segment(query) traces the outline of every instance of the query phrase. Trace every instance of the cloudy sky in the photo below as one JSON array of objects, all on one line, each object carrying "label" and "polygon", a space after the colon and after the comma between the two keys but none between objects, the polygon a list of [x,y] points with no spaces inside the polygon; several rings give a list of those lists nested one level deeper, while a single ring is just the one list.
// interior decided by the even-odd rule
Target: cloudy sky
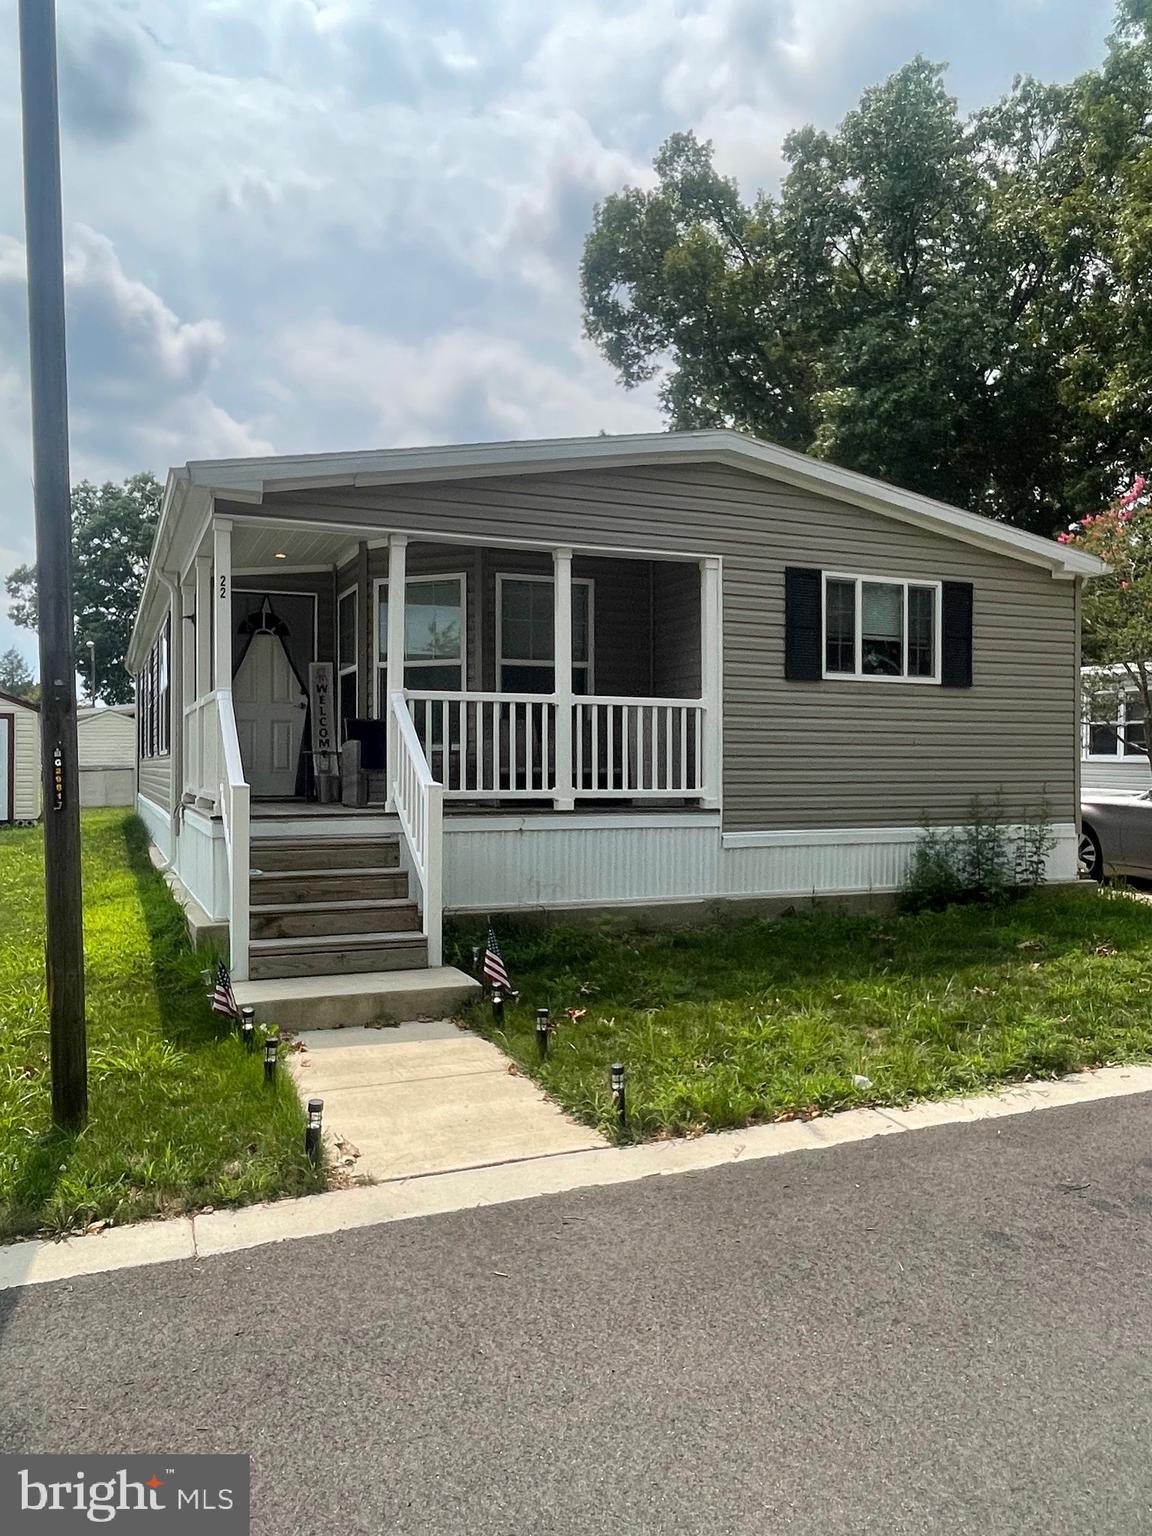
[{"label": "cloudy sky", "polygon": [[[626,182],[645,183],[653,154],[668,132],[689,127],[716,142],[718,163],[749,189],[776,184],[783,133],[807,120],[832,127],[861,93],[917,51],[950,64],[950,85],[966,109],[998,98],[1020,71],[1063,80],[1100,61],[1110,23],[1109,0],[688,0],[59,0],[73,478],[116,478],[201,457],[648,429],[660,425],[650,392],[625,393],[581,336],[576,267],[594,203]],[[0,574],[32,554],[15,0],[0,0]],[[34,643],[0,616],[0,650],[15,640],[31,659]]]}]

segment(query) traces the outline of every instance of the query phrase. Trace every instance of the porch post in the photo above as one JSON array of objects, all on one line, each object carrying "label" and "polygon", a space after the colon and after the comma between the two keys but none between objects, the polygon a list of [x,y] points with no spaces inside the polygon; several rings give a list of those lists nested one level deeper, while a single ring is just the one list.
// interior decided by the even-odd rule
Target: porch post
[{"label": "porch post", "polygon": [[703,701],[702,746],[703,781],[701,787],[702,803],[705,808],[717,808],[721,805],[723,717],[722,674],[723,644],[722,593],[721,561],[714,556],[700,561],[701,584],[701,696]]},{"label": "porch post", "polygon": [[194,760],[197,745],[195,733],[199,726],[194,723],[192,737],[187,732],[184,711],[194,704],[199,695],[197,679],[197,647],[199,642],[198,627],[196,623],[196,572],[192,568],[179,580],[181,649],[180,698],[181,754],[179,760],[173,757],[173,770],[178,776],[175,783],[175,798],[178,805],[189,790],[194,797],[198,787],[198,774],[194,769]]},{"label": "porch post", "polygon": [[182,802],[184,782],[184,716],[186,663],[183,616],[184,610],[184,589],[177,575],[170,577],[161,570],[160,575],[169,593],[170,634],[168,700],[171,786],[169,799],[170,825],[173,848],[172,863],[176,862],[175,843],[180,831],[179,808]]},{"label": "porch post", "polygon": [[393,693],[404,691],[406,579],[406,559],[407,535],[391,534],[388,543],[389,554],[387,591],[388,603],[385,717],[387,724],[387,737],[388,805],[392,803],[392,776],[397,759],[397,734],[391,703]]},{"label": "porch post", "polygon": [[554,808],[558,811],[571,811],[574,807],[572,734],[573,696],[572,672],[572,549],[558,548],[553,550],[554,584],[554,685],[556,702]]},{"label": "porch post", "polygon": [[224,520],[213,525],[213,685],[215,689],[232,688],[232,587],[231,564],[231,522]]},{"label": "porch post", "polygon": [[212,588],[212,556],[197,556],[195,564],[195,604],[194,701],[208,692],[211,686],[212,632],[211,592]]}]

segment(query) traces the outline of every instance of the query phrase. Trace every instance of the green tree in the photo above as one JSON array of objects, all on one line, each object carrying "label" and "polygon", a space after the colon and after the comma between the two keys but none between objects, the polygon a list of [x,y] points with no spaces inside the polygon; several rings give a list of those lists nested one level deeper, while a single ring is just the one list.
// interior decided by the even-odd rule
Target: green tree
[{"label": "green tree", "polygon": [[13,647],[0,654],[0,693],[5,693],[13,697],[31,700],[36,690],[33,674],[19,651]]},{"label": "green tree", "polygon": [[1122,9],[1104,66],[1063,87],[1022,78],[998,104],[963,120],[945,88],[943,70],[920,57],[866,93],[833,134],[803,127],[784,141],[787,171],[778,196],[761,195],[748,204],[713,165],[710,147],[686,133],[672,136],[656,157],[657,184],[650,190],[626,188],[598,207],[581,262],[585,328],[628,386],[660,376],[664,409],[676,429],[729,425],[1046,534],[1112,496],[1128,465],[1145,461],[1152,436],[1152,302],[1152,56],[1147,18],[1152,0],[1133,0]]},{"label": "green tree", "polygon": [[[110,482],[98,487],[84,480],[72,488],[75,629],[78,663],[83,672],[87,666],[89,640],[95,643],[99,696],[110,704],[129,702],[133,695],[132,681],[123,666],[147,567],[163,489],[151,473],[133,475],[120,486]],[[16,624],[35,630],[37,623],[35,566],[22,565],[8,575],[4,584],[12,601],[8,612]]]},{"label": "green tree", "polygon": [[[1136,696],[1143,721],[1152,721],[1152,497],[1147,496],[1145,478],[1137,476],[1128,492],[1099,513],[1083,517],[1058,536],[1060,541],[1105,560],[1109,571],[1085,583],[1082,601],[1083,657],[1094,669],[1085,674],[1082,690],[1084,716],[1090,722],[1118,720],[1120,698]],[[1129,738],[1152,758],[1152,731]]]}]

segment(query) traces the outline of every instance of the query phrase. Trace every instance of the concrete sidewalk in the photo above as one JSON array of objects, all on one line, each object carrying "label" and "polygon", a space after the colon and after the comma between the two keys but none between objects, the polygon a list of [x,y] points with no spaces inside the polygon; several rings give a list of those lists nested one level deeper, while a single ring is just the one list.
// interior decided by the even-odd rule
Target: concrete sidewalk
[{"label": "concrete sidewalk", "polygon": [[[351,1176],[382,1180],[486,1166],[509,1161],[605,1147],[602,1135],[570,1119],[528,1079],[510,1070],[510,1060],[491,1043],[456,1027],[450,1020],[408,1023],[396,1027],[307,1031],[297,1037],[303,1047],[287,1057],[303,1098],[322,1096],[326,1138],[334,1163]],[[359,1155],[343,1151],[349,1143]]]},{"label": "concrete sidewalk", "polygon": [[[621,1185],[824,1151],[840,1146],[947,1127],[970,1125],[1152,1093],[1152,1064],[1134,1064],[1078,1073],[1057,1081],[1019,1084],[995,1094],[939,1102],[923,1101],[904,1108],[860,1108],[808,1121],[772,1123],[685,1139],[609,1147],[571,1126],[593,1149],[522,1157],[420,1177],[400,1173],[375,1185],[106,1229],[98,1234],[17,1243],[0,1248],[0,1292],[93,1274],[208,1258],[269,1245],[600,1187]],[[568,1124],[545,1100],[543,1109]]]}]

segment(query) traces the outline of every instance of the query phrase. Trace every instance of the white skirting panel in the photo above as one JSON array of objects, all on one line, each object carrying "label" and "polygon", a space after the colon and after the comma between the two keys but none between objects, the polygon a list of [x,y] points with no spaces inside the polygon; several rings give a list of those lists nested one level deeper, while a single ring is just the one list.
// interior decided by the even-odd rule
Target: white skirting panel
[{"label": "white skirting panel", "polygon": [[160,852],[166,862],[170,862],[172,855],[172,845],[171,824],[168,812],[147,798],[139,795],[136,798],[136,811],[147,827],[151,841]]},{"label": "white skirting panel", "polygon": [[187,890],[211,918],[227,922],[229,911],[227,853],[221,822],[185,807],[181,820],[173,868]]},{"label": "white skirting panel", "polygon": [[[453,912],[658,903],[746,897],[768,898],[896,891],[901,883],[919,833],[917,828],[846,829],[841,832],[741,834],[723,841],[717,824],[699,824],[704,818],[637,818],[579,818],[567,827],[562,818],[445,822],[444,905]],[[1049,881],[1076,879],[1076,831],[1072,822],[1053,826],[1058,843],[1047,864]]]}]

